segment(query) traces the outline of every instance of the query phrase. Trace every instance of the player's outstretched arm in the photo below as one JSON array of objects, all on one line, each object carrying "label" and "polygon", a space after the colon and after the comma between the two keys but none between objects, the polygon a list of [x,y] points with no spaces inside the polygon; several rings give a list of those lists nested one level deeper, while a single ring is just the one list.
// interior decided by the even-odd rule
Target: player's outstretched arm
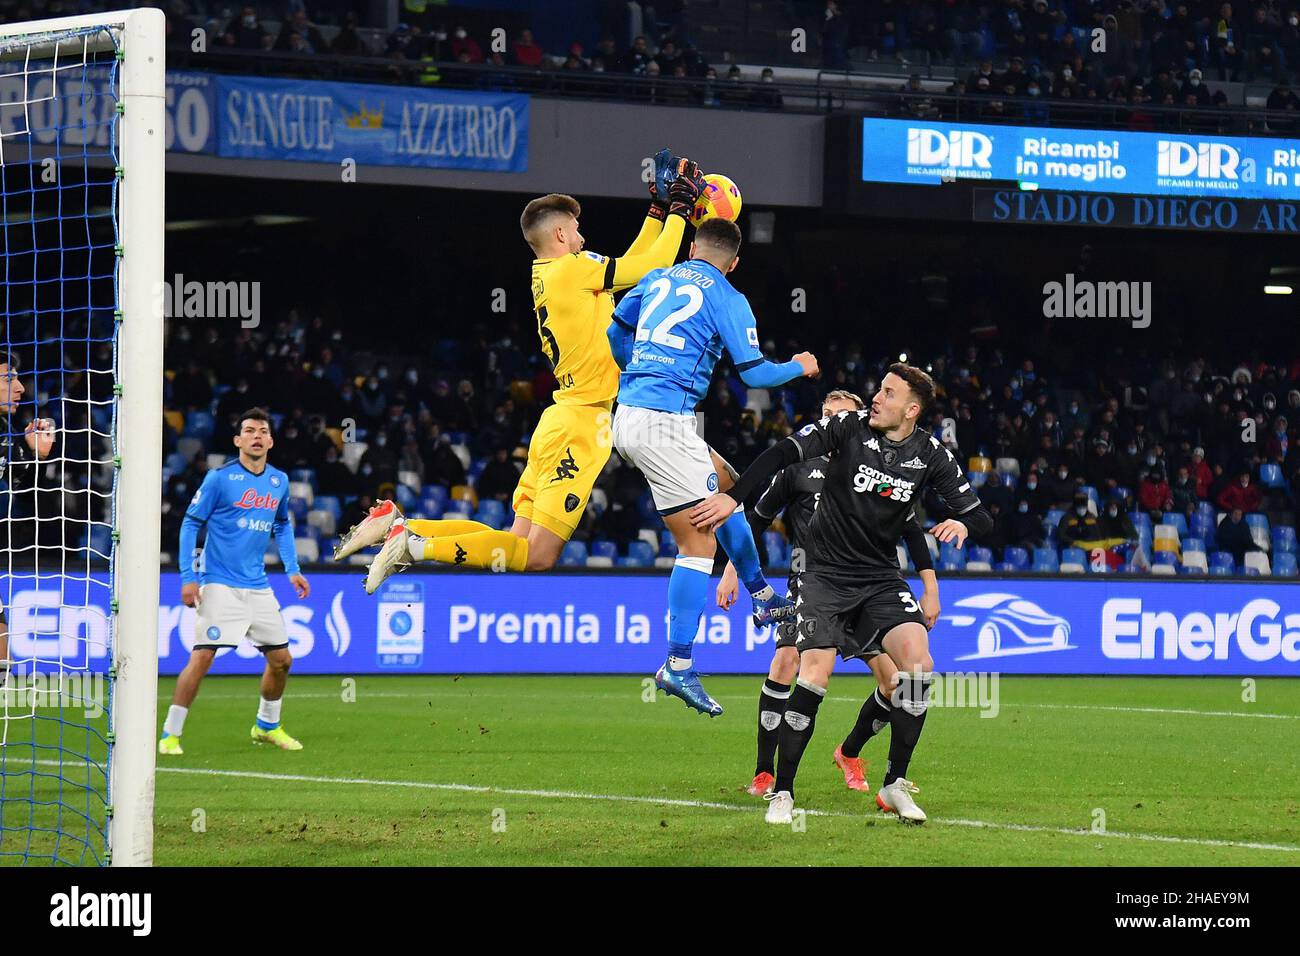
[{"label": "player's outstretched arm", "polygon": [[717,330],[725,348],[745,385],[754,388],[773,388],[803,376],[817,377],[820,373],[816,357],[807,352],[797,354],[787,363],[770,362],[759,349],[756,320],[746,298],[737,295],[731,302],[729,312],[719,318]]}]

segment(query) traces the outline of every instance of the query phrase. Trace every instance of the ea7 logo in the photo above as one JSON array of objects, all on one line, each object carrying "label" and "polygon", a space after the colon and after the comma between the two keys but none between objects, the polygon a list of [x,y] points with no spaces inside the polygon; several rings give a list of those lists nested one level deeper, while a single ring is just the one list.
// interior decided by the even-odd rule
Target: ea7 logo
[{"label": "ea7 logo", "polygon": [[151,931],[151,892],[98,893],[92,892],[82,893],[75,884],[68,893],[56,893],[51,898],[50,925],[54,927],[130,927],[134,936],[148,936]]},{"label": "ea7 logo", "polygon": [[992,142],[989,137],[979,132],[955,130],[946,132],[928,128],[908,128],[907,162],[911,166],[940,166],[950,168],[970,168],[991,169]]},{"label": "ea7 logo", "polygon": [[1157,175],[1163,177],[1237,180],[1240,155],[1234,147],[1222,143],[1206,142],[1189,143],[1182,141],[1159,140],[1158,145],[1158,164]]}]

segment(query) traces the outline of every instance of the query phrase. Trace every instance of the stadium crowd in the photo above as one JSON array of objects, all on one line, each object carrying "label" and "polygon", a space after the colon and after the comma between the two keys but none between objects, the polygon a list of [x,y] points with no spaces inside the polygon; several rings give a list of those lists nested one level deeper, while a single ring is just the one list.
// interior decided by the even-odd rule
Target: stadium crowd
[{"label": "stadium crowd", "polygon": [[[1036,548],[1101,548],[1112,565],[1151,559],[1165,523],[1181,529],[1181,536],[1213,540],[1219,511],[1225,514],[1216,545],[1241,567],[1248,552],[1288,546],[1253,530],[1253,525],[1293,527],[1300,484],[1300,357],[1283,364],[1168,357],[1149,367],[1150,380],[1124,384],[1114,375],[1048,375],[1033,359],[974,345],[927,359],[940,392],[924,423],[967,463],[968,473],[995,517],[995,529],[978,544],[1013,562]],[[169,330],[164,541],[175,542],[184,508],[210,464],[226,456],[241,412],[254,405],[270,408],[276,421],[273,463],[312,485],[312,498],[338,499],[334,533],[354,523],[377,498],[396,497],[415,514],[456,508],[508,527],[510,498],[524,458],[528,435],[556,385],[524,327],[514,324],[435,343],[436,362],[358,353],[340,330],[295,313],[270,327],[224,337],[177,322]],[[829,388],[847,388],[869,399],[887,363],[852,342],[819,349],[826,375],[820,382],[801,380],[777,391],[748,390],[725,363],[700,411],[706,440],[739,469],[809,418]],[[661,528],[640,474],[613,456],[575,540],[609,542],[622,553],[635,540],[657,538]],[[929,519],[943,518],[943,503],[924,502]]]}]

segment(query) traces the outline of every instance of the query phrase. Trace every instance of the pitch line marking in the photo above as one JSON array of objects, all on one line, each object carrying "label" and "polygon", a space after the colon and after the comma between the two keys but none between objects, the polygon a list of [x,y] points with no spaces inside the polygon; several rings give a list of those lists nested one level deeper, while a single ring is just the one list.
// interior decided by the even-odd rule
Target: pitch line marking
[{"label": "pitch line marking", "polygon": [[[760,808],[720,802],[634,795],[617,795],[531,789],[502,788],[479,785],[332,777],[292,774],[158,766],[158,772],[193,775],[340,785],[375,786],[544,798],[634,803],[696,809],[711,809],[758,814]],[[931,819],[938,825],[1032,833],[1051,833],[1070,836],[1098,837],[1213,847],[1238,848],[1285,852],[1300,852],[1300,846],[1179,837],[1163,835],[1112,831],[1097,833],[1090,830],[960,819]],[[866,814],[807,809],[806,815],[832,818],[865,819]],[[58,761],[43,760],[38,763],[58,764]]]},{"label": "pitch line marking", "polygon": [[[1136,713],[1223,717],[1300,720],[1300,714],[1286,714],[1262,712],[1216,711],[1188,709],[1131,707],[1112,705],[1092,705],[1002,701],[1000,707],[1019,707]],[[396,699],[429,699],[448,695],[441,691],[420,693],[398,692],[377,692],[365,691],[357,697]],[[503,697],[548,699],[554,696],[547,694],[521,694],[475,690],[464,693],[464,697]],[[289,693],[285,697],[290,700],[325,699],[329,700],[340,699],[340,693]],[[204,695],[205,699],[244,699],[250,696],[246,693],[227,694],[209,693]],[[829,702],[861,704],[863,700],[855,697],[827,697]],[[753,700],[755,695],[717,695],[716,700]],[[583,695],[605,699],[618,699],[627,696],[623,694]],[[158,700],[171,699],[171,694],[160,694]]]}]

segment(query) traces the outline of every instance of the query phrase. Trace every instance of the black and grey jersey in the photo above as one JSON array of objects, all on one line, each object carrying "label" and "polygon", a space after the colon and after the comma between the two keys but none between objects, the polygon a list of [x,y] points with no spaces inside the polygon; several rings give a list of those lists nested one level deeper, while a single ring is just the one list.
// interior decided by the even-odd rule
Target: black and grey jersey
[{"label": "black and grey jersey", "polygon": [[20,431],[15,431],[16,425],[9,415],[0,416],[0,483],[5,483],[9,490],[16,490],[18,486],[24,483],[22,479],[30,469],[18,467],[32,462],[32,458]]},{"label": "black and grey jersey", "polygon": [[755,512],[765,523],[769,523],[783,513],[791,546],[803,546],[820,496],[829,458],[818,458],[811,460],[798,462],[783,469],[774,477],[754,507]]},{"label": "black and grey jersey", "polygon": [[896,545],[926,488],[935,488],[958,518],[981,507],[980,502],[953,454],[926,430],[917,427],[907,438],[896,443],[870,427],[868,411],[848,412],[810,424],[789,439],[798,447],[801,459],[808,462],[828,455],[820,497],[805,540],[809,568],[829,576],[849,577],[886,572],[898,573]]}]

